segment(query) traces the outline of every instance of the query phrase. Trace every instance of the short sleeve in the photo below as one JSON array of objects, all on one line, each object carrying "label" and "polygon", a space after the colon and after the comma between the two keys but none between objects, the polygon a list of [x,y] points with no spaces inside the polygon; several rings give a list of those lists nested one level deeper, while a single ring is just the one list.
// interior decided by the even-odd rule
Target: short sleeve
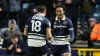
[{"label": "short sleeve", "polygon": [[72,21],[68,18],[67,20],[69,28],[68,30],[74,30]]},{"label": "short sleeve", "polygon": [[25,26],[27,29],[29,27],[29,23],[31,19],[32,18],[29,18],[26,23]]},{"label": "short sleeve", "polygon": [[45,21],[46,28],[51,28],[51,24],[49,20],[47,19],[43,20]]}]

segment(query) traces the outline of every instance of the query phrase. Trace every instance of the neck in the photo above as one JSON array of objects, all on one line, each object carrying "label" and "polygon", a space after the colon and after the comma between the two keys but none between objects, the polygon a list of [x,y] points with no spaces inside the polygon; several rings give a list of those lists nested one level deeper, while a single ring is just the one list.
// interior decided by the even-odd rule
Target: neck
[{"label": "neck", "polygon": [[63,20],[63,17],[65,16],[57,16],[58,21],[59,20]]},{"label": "neck", "polygon": [[38,12],[40,13],[38,14],[42,14],[44,16],[46,15],[43,13]]}]

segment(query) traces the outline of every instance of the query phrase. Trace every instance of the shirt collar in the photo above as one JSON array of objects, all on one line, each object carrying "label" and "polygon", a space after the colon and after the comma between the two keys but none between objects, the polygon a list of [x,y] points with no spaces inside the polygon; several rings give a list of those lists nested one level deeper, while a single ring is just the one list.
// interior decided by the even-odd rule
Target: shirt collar
[{"label": "shirt collar", "polygon": [[46,16],[44,14],[40,13],[39,13],[35,15],[39,15]]},{"label": "shirt collar", "polygon": [[[66,18],[66,16],[64,15],[62,20],[65,20]],[[56,18],[56,22],[58,20],[57,16]]]}]

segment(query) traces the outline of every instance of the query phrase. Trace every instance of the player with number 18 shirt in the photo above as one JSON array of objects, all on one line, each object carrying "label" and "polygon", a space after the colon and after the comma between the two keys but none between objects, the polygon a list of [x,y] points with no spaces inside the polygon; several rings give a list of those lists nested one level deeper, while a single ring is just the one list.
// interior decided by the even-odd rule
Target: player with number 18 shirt
[{"label": "player with number 18 shirt", "polygon": [[32,53],[28,55],[31,56],[38,56],[36,55],[40,56],[44,55],[48,56],[46,55],[50,56],[51,54],[46,44],[46,39],[49,40],[50,40],[52,36],[51,33],[51,28],[50,30],[51,26],[51,25],[48,19],[45,17],[46,13],[46,7],[42,5],[41,6],[37,6],[38,13],[32,17],[28,20],[24,30],[24,35],[27,35],[28,33],[28,42],[27,40],[28,45],[30,48],[30,53]]}]

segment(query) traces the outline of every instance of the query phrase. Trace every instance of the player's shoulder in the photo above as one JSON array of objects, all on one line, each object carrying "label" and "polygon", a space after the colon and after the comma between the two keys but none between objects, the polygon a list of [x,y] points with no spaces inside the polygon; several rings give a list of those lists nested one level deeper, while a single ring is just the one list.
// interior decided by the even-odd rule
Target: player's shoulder
[{"label": "player's shoulder", "polygon": [[43,17],[43,20],[48,20],[48,18],[47,17]]},{"label": "player's shoulder", "polygon": [[72,22],[70,18],[66,17],[66,21],[69,23]]},{"label": "player's shoulder", "polygon": [[67,17],[65,17],[66,19],[66,21],[70,21],[71,19]]},{"label": "player's shoulder", "polygon": [[70,18],[66,17],[66,21],[69,26],[72,22]]},{"label": "player's shoulder", "polygon": [[51,22],[47,19],[49,18],[44,17],[43,22],[47,23]]}]

